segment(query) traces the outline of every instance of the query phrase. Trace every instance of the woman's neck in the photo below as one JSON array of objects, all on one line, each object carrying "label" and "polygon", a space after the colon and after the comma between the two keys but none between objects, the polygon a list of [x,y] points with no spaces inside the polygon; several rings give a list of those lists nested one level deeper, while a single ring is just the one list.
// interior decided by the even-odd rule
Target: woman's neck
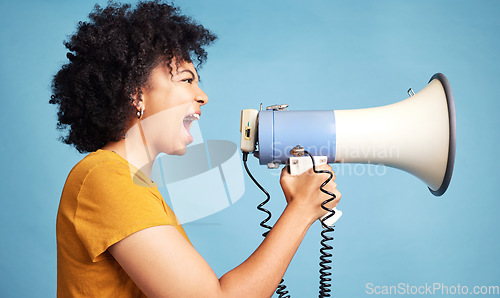
[{"label": "woman's neck", "polygon": [[130,128],[127,132],[124,138],[117,142],[109,142],[100,149],[113,151],[129,162],[131,164],[139,169],[151,180],[151,174],[153,163],[157,155],[157,153],[151,151],[151,147],[147,143],[143,136],[142,129],[139,121],[138,123]]}]

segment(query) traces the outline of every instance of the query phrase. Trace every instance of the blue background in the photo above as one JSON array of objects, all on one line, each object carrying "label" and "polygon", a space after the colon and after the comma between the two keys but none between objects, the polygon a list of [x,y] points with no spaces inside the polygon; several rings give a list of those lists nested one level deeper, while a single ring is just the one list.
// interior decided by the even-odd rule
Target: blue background
[{"label": "blue background", "polygon": [[[239,118],[241,109],[288,102],[292,109],[342,109],[372,107],[396,102],[406,98],[406,89],[421,90],[434,73],[441,72],[448,77],[455,97],[458,137],[455,171],[448,193],[441,197],[433,197],[421,181],[398,170],[388,168],[384,175],[370,175],[371,166],[358,166],[359,176],[338,165],[337,183],[343,195],[341,205],[344,215],[337,225],[334,243],[334,297],[366,297],[366,284],[383,285],[439,283],[453,286],[500,285],[498,190],[499,100],[499,59],[500,5],[498,1],[239,1],[186,1],[175,2],[187,13],[218,34],[220,40],[209,49],[209,61],[200,72],[210,103],[204,107],[200,125],[205,139],[223,139],[239,143]],[[51,76],[66,62],[63,40],[74,31],[79,20],[85,20],[93,5],[93,1],[10,1],[0,3],[0,87],[2,91],[0,125],[1,191],[0,224],[0,297],[54,297],[56,292],[56,260],[55,219],[60,195],[68,171],[84,156],[57,140],[55,107],[49,104]],[[237,203],[218,213],[185,226],[191,240],[219,276],[245,260],[261,241],[259,222],[263,215],[254,208],[264,197],[246,176],[246,192]],[[320,226],[315,222],[284,276],[293,297],[317,297]],[[257,160],[250,158],[253,173],[272,194],[271,208],[275,220],[285,204],[278,182],[279,173],[257,165]]]}]

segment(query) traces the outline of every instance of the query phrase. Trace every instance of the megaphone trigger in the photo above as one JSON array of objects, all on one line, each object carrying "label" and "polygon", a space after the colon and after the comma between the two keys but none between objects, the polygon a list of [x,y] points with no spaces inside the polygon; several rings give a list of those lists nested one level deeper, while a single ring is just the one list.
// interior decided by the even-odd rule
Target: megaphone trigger
[{"label": "megaphone trigger", "polygon": [[[312,168],[313,168],[313,165],[311,157],[307,156],[294,156],[289,158],[290,173],[292,176],[296,176],[301,174],[307,171]],[[314,162],[316,166],[327,164],[327,157],[325,156],[313,156]]]}]

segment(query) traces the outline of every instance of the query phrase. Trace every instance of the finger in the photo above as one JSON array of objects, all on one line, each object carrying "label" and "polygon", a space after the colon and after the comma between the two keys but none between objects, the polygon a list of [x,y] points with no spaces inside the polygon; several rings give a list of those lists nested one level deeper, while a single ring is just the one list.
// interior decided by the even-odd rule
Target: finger
[{"label": "finger", "polygon": [[327,207],[331,209],[337,206],[340,201],[341,197],[342,196],[340,192],[336,191],[335,193],[334,191],[335,197],[335,199],[329,202],[326,206]]},{"label": "finger", "polygon": [[331,192],[335,191],[337,187],[337,184],[332,180],[330,180],[325,186],[325,188]]},{"label": "finger", "polygon": [[323,165],[318,165],[317,164],[316,169],[320,169],[325,170],[332,171],[332,167],[328,164],[321,164]]},{"label": "finger", "polygon": [[333,171],[332,167],[328,164],[323,164],[325,165],[320,165],[315,168],[318,170],[324,170],[328,171],[332,173],[332,180],[335,180],[336,178],[335,172]]},{"label": "finger", "polygon": [[290,176],[289,169],[288,171],[288,166],[284,166],[281,172],[281,178],[287,177]]},{"label": "finger", "polygon": [[335,190],[337,188],[337,184],[332,180],[327,184],[332,190]]},{"label": "finger", "polygon": [[333,193],[336,197],[336,198],[340,199],[341,195],[337,188],[337,184],[334,182],[329,182],[326,186],[325,184],[325,189],[331,193]]},{"label": "finger", "polygon": [[[327,177],[329,177],[331,170],[330,171],[331,167],[328,165],[321,165],[315,167],[316,173],[312,168],[307,172],[311,175],[321,175],[321,177],[325,177],[322,179],[327,179]],[[329,176],[326,176],[327,175]]]},{"label": "finger", "polygon": [[336,189],[334,192],[334,193],[336,197],[336,199],[334,200],[340,201],[340,200],[342,196],[342,194]]}]

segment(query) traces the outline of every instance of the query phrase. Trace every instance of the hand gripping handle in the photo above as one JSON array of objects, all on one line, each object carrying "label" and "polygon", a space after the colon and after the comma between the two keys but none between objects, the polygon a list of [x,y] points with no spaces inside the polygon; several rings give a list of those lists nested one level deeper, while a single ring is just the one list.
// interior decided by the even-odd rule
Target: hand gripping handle
[{"label": "hand gripping handle", "polygon": [[[289,164],[290,174],[294,176],[299,175],[312,168],[312,162],[310,156],[302,156],[298,157],[289,157]],[[335,214],[329,218],[324,222],[327,226],[332,227],[336,222],[343,214],[339,209],[333,208]],[[313,156],[314,160],[316,166],[328,163],[327,162],[327,156]],[[326,213],[320,220],[321,221],[330,213]]]}]

